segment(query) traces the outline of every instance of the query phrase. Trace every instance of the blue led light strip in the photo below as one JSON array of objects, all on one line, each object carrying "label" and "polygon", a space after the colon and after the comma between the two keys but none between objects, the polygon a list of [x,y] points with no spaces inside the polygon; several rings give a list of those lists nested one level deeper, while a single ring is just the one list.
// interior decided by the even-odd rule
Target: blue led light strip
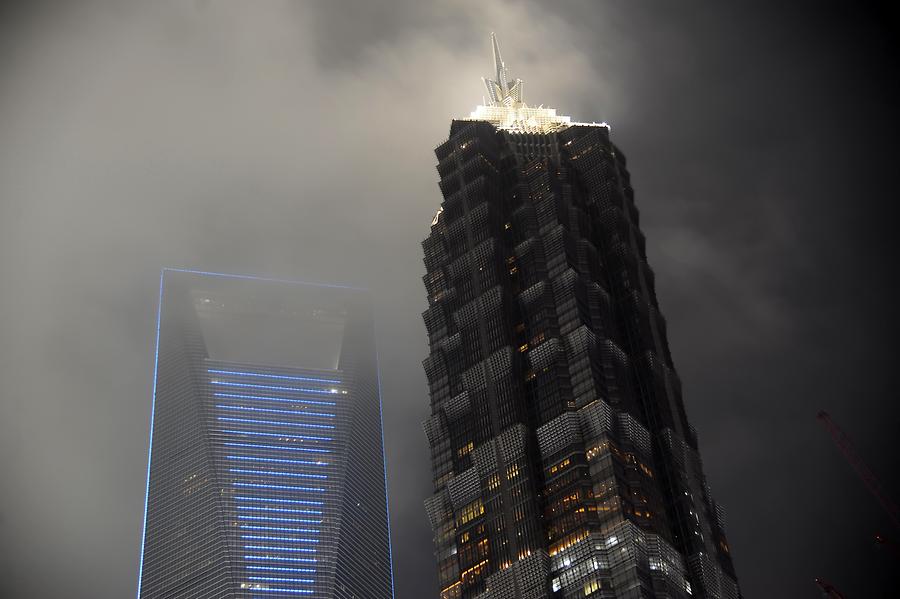
[{"label": "blue led light strip", "polygon": [[327,383],[338,384],[342,381],[331,379],[323,379],[317,378],[270,374],[220,370],[214,369],[208,369],[207,372],[211,374],[219,374],[241,376],[257,377],[287,380],[295,380]]},{"label": "blue led light strip", "polygon": [[321,474],[313,474],[289,472],[242,469],[237,469],[233,468],[228,471],[237,474],[249,474],[269,476],[276,476],[293,477],[319,479],[328,479],[327,475]]},{"label": "blue led light strip", "polygon": [[257,501],[279,503],[299,504],[320,506],[325,504],[321,501],[305,500],[280,499],[278,498],[260,497],[235,496],[235,500]]},{"label": "blue led light strip", "polygon": [[330,441],[333,439],[329,437],[314,436],[290,435],[283,433],[273,433],[253,431],[232,430],[220,429],[218,432],[230,434],[262,436],[282,438],[288,440],[301,440],[324,441]]},{"label": "blue led light strip", "polygon": [[261,588],[257,589],[251,589],[255,592],[278,593],[308,594],[311,594],[315,591],[308,589],[297,589],[275,588]]},{"label": "blue led light strip", "polygon": [[285,547],[277,547],[253,545],[245,545],[244,549],[250,550],[271,551],[300,552],[298,553],[316,553],[317,549],[311,548]]},{"label": "blue led light strip", "polygon": [[262,385],[214,380],[212,380],[210,384],[237,387],[276,390],[294,392],[305,393],[326,394],[331,395],[339,393],[336,389],[329,390],[306,388],[300,388],[280,386]]},{"label": "blue led light strip", "polygon": [[215,408],[230,410],[246,411],[267,413],[288,414],[294,414],[308,416],[333,418],[336,416],[330,413],[310,412],[303,410],[287,410],[267,408],[259,408],[235,405],[228,405],[218,404]]},{"label": "blue led light strip", "polygon": [[296,464],[316,466],[324,466],[328,463],[320,461],[300,460],[296,460],[272,458],[268,458],[252,456],[244,456],[228,455],[225,459],[272,463]]},{"label": "blue led light strip", "polygon": [[312,579],[304,579],[290,578],[272,577],[250,576],[249,575],[248,580],[255,581],[280,582],[292,583],[297,584],[311,584],[315,581]]},{"label": "blue led light strip", "polygon": [[324,492],[325,488],[315,487],[289,486],[287,485],[272,485],[256,483],[246,483],[236,482],[232,484],[237,487],[256,488],[265,488],[286,490],[310,492]]},{"label": "blue led light strip", "polygon": [[[265,506],[253,505],[242,505],[237,507],[240,510],[254,510],[262,512],[286,512],[294,514],[322,514],[321,510],[311,510],[303,509],[301,510],[277,508]],[[273,499],[269,497],[235,497],[236,500],[245,501],[267,501],[275,503],[298,503],[304,505],[325,505],[324,501],[302,501],[291,499]]]},{"label": "blue led light strip", "polygon": [[[317,563],[317,559],[313,558],[297,558],[277,556],[255,555],[244,555],[244,559],[248,560],[263,561],[289,562],[294,563],[310,563],[312,564]],[[267,548],[263,547],[262,550],[274,549],[276,550],[279,548]],[[316,550],[309,550],[314,552]]]},{"label": "blue led light strip", "polygon": [[295,451],[313,453],[331,453],[331,450],[325,449],[294,447],[268,445],[262,444],[254,444],[231,442],[226,442],[222,445],[233,447],[240,447],[265,449],[289,451]]},{"label": "blue led light strip", "polygon": [[319,510],[293,509],[263,507],[259,506],[236,506],[236,509],[240,510],[285,513],[311,515],[321,515],[323,511]]},{"label": "blue led light strip", "polygon": [[304,428],[327,429],[335,429],[334,425],[299,423],[276,421],[272,421],[252,419],[246,419],[220,416],[216,419],[220,421],[245,423],[266,425],[273,426],[288,426]]},{"label": "blue led light strip", "polygon": [[251,565],[246,567],[247,570],[258,571],[287,572],[304,573],[308,574],[315,573],[317,569],[311,568],[292,568],[284,567],[262,566],[257,566]]},{"label": "blue led light strip", "polygon": [[241,525],[240,529],[286,532],[295,532],[317,534],[321,531],[317,529],[309,529],[289,527],[258,526],[255,525]]},{"label": "blue led light strip", "polygon": [[241,538],[245,540],[260,540],[282,542],[305,543],[310,543],[315,544],[320,543],[318,539],[305,538],[299,537],[279,537],[263,535],[241,535]]},{"label": "blue led light strip", "polygon": [[220,398],[225,398],[246,399],[262,401],[278,402],[295,404],[302,403],[327,406],[336,406],[337,402],[318,400],[314,400],[302,398],[279,398],[264,396],[224,393],[215,391],[214,396]]},{"label": "blue led light strip", "polygon": [[283,523],[310,524],[321,524],[322,520],[298,518],[267,517],[265,516],[254,516],[238,515],[239,520],[272,522]]}]

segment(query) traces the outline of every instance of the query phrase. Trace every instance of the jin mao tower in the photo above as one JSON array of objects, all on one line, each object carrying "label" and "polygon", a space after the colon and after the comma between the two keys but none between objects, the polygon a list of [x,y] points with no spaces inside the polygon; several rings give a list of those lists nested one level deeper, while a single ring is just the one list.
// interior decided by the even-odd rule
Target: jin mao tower
[{"label": "jin mao tower", "polygon": [[737,599],[740,595],[724,529],[724,513],[711,496],[704,477],[696,435],[687,418],[654,287],[624,154],[610,140],[609,127],[603,123],[578,123],[552,109],[525,104],[521,79],[511,79],[492,35],[494,78],[484,80],[487,101],[468,117],[452,120],[449,139],[436,149],[443,202],[423,243],[428,307],[424,314],[431,350],[424,364],[430,390],[431,414],[424,424],[432,458],[433,494],[425,502],[433,530],[442,599],[499,599],[556,597]]}]

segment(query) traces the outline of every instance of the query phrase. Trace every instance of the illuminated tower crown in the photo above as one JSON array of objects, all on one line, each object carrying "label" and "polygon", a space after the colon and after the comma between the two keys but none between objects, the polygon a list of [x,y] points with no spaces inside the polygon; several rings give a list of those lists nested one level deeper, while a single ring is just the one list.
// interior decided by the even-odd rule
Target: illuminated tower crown
[{"label": "illuminated tower crown", "polygon": [[524,100],[524,80],[517,78],[510,82],[508,70],[502,59],[498,42],[493,32],[491,38],[495,79],[482,78],[487,94],[483,104],[478,106],[470,115],[470,120],[488,121],[498,128],[515,132],[547,133],[563,129],[573,125],[609,126],[604,123],[573,123],[570,117],[557,114],[556,109],[542,107],[529,107]]}]

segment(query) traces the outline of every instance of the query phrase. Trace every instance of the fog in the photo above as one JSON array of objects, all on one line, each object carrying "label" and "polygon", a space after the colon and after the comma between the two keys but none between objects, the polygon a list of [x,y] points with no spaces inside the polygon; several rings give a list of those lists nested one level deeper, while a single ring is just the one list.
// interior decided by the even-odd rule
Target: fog
[{"label": "fog", "polygon": [[420,424],[428,413],[421,245],[440,200],[433,148],[446,139],[452,117],[468,115],[482,97],[480,78],[491,70],[489,33],[496,30],[511,74],[524,79],[527,102],[552,106],[578,120],[607,121],[628,162],[675,359],[713,493],[728,511],[728,531],[742,588],[747,597],[818,597],[812,578],[822,575],[853,597],[879,596],[889,580],[891,557],[871,543],[871,534],[889,523],[814,418],[819,407],[830,410],[895,497],[899,488],[891,371],[897,358],[894,217],[898,90],[893,57],[897,13],[838,2],[729,6],[704,1],[681,7],[623,2],[209,1],[27,3],[0,11],[0,595],[6,597],[120,598],[136,589],[145,483],[159,271],[166,266],[370,287],[375,299],[382,376],[396,590],[398,599],[438,596],[431,537],[421,502],[431,489],[426,441]]}]

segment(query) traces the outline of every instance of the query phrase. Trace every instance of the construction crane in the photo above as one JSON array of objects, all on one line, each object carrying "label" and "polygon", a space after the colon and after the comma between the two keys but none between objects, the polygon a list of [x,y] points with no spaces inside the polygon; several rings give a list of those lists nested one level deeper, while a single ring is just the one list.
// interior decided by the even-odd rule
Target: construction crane
[{"label": "construction crane", "polygon": [[830,434],[833,440],[870,492],[879,502],[894,524],[900,530],[900,510],[885,494],[878,479],[861,458],[857,454],[846,434],[840,429],[827,412],[819,411],[817,418]]},{"label": "construction crane", "polygon": [[822,595],[824,599],[845,599],[847,598],[830,583],[824,579],[816,578],[815,583],[819,586],[822,591]]}]

